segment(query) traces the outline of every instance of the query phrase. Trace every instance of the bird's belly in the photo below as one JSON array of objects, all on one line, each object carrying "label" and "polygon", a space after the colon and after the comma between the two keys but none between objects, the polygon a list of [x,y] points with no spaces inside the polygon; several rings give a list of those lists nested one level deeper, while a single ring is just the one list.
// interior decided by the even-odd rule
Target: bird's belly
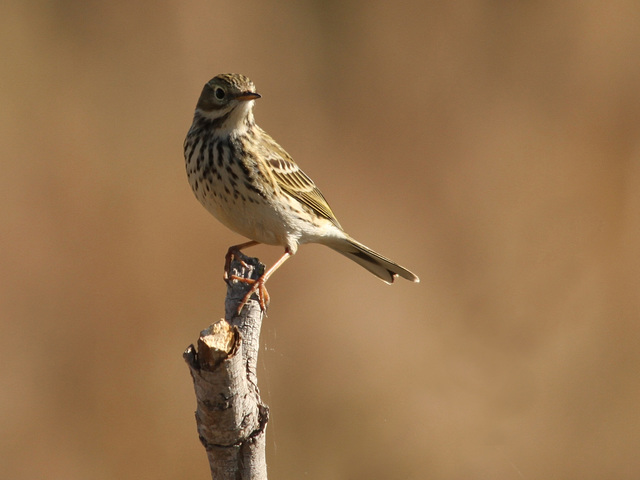
[{"label": "bird's belly", "polygon": [[209,212],[229,229],[252,240],[269,245],[279,245],[292,247],[293,242],[297,244],[296,234],[289,217],[286,213],[269,205],[263,197],[249,201],[238,196],[220,195],[213,195],[213,191],[206,195],[201,195],[196,192],[198,199]]}]

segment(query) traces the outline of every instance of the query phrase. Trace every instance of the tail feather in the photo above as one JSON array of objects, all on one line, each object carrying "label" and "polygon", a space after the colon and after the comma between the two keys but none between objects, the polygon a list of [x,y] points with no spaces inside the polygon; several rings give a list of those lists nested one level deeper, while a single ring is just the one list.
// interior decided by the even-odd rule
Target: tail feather
[{"label": "tail feather", "polygon": [[396,276],[400,276],[412,282],[419,282],[419,278],[410,271],[353,239],[349,237],[337,243],[327,245],[331,248],[357,263],[378,277],[385,282],[389,284],[393,283]]}]

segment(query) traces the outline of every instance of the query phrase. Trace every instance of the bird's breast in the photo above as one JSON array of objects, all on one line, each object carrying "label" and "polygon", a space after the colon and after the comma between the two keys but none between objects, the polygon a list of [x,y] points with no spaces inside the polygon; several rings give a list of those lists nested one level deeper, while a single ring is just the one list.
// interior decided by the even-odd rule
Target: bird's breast
[{"label": "bird's breast", "polygon": [[195,136],[185,141],[185,156],[187,175],[192,189],[197,199],[213,216],[230,229],[248,238],[265,244],[286,246],[294,250],[297,246],[297,238],[289,213],[275,198],[276,193],[267,178],[259,178],[260,173],[253,163],[252,155],[244,151],[241,143],[235,142],[228,138],[208,139]]}]

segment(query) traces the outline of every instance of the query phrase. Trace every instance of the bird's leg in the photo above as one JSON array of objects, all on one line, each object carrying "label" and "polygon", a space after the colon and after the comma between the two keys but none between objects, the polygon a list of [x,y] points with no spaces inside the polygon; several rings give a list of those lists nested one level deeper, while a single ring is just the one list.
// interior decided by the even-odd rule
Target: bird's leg
[{"label": "bird's leg", "polygon": [[233,275],[230,274],[231,263],[234,258],[236,259],[247,269],[248,265],[240,259],[240,252],[242,249],[257,245],[260,243],[256,241],[250,241],[239,245],[231,246],[225,256],[224,281],[228,283],[232,279]]},{"label": "bird's leg", "polygon": [[267,291],[265,285],[266,282],[269,278],[292,254],[287,247],[282,257],[268,270],[257,279],[256,280],[243,278],[238,278],[232,275],[232,278],[243,282],[253,284],[252,287],[242,300],[238,306],[237,312],[238,316],[244,306],[253,294],[257,292],[261,309],[264,313],[265,311],[270,299]]}]

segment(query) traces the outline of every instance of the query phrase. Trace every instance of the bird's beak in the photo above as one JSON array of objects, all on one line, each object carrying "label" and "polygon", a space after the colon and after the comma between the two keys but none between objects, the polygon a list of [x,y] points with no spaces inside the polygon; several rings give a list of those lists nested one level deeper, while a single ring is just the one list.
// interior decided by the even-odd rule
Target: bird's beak
[{"label": "bird's beak", "polygon": [[251,92],[243,92],[236,97],[236,99],[242,101],[246,101],[253,100],[261,98],[261,95],[257,93]]}]

